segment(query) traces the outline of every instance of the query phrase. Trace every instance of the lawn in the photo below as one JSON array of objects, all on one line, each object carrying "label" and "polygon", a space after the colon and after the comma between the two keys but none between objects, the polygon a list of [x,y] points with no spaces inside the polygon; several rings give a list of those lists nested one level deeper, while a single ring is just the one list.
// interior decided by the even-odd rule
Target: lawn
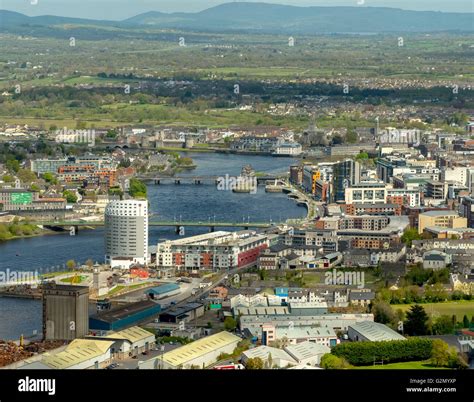
[{"label": "lawn", "polygon": [[151,285],[150,283],[137,283],[139,284],[127,285],[117,285],[117,287],[116,287],[108,293],[108,296],[112,296],[120,292],[124,291],[129,292],[133,290],[140,289],[138,288],[145,287]]},{"label": "lawn", "polygon": [[411,361],[409,362],[391,363],[389,364],[379,365],[363,366],[353,367],[354,369],[375,370],[390,370],[395,369],[393,370],[413,369],[417,370],[434,369],[447,369],[440,367],[435,367],[430,364],[429,361]]},{"label": "lawn", "polygon": [[[427,313],[430,317],[437,317],[441,315],[447,315],[451,316],[455,314],[457,317],[458,321],[462,321],[464,315],[467,315],[470,320],[474,313],[474,301],[449,301],[451,302],[433,303],[429,303],[421,304],[424,308]],[[412,306],[409,304],[400,304],[398,305],[391,305],[394,310],[400,309],[405,312]]]},{"label": "lawn", "polygon": [[61,282],[66,283],[75,284],[79,284],[86,280],[87,278],[87,276],[73,276],[65,278],[64,278],[60,280]]}]

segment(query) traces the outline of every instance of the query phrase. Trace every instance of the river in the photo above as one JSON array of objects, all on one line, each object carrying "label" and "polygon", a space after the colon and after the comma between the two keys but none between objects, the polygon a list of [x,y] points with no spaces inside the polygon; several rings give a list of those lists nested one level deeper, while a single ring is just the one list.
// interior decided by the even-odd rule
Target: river
[{"label": "river", "polygon": [[[207,184],[198,185],[192,184],[170,184],[157,185],[149,184],[148,189],[148,198],[150,202],[150,210],[154,220],[172,221],[174,220],[212,222],[240,222],[249,220],[255,222],[283,221],[289,218],[300,218],[306,216],[306,209],[301,207],[281,193],[266,193],[263,186],[259,187],[256,194],[241,194],[230,191],[218,191],[215,185]],[[67,233],[55,235],[21,239],[0,243],[0,270],[14,270],[48,272],[59,270],[69,258],[83,264],[88,258],[101,263],[104,259],[103,240],[103,229],[79,231],[78,235],[73,237]],[[276,174],[288,171],[290,165],[295,162],[292,158],[282,158],[258,156],[248,156],[206,153],[189,153],[198,168],[179,175],[221,175],[238,176],[244,165],[251,164],[256,171],[271,174]],[[39,301],[0,298],[0,339],[17,339],[21,334],[30,335],[34,329],[41,333],[41,307]],[[159,227],[151,227],[149,233],[149,242],[152,246],[165,239],[174,239],[178,237],[173,228]],[[207,232],[208,228],[186,228],[186,236]]]}]

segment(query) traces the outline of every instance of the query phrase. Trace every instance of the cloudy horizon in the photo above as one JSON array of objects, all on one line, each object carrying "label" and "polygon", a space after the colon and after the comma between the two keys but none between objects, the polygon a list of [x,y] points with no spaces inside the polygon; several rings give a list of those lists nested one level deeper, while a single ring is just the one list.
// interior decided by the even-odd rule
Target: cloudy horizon
[{"label": "cloudy horizon", "polygon": [[[223,0],[132,0],[68,0],[66,5],[64,0],[0,0],[0,8],[7,10],[19,12],[30,16],[45,15],[54,15],[81,18],[117,20],[125,19],[149,11],[159,11],[168,13],[177,12],[197,12],[221,4],[232,2]],[[474,2],[470,0],[452,0],[448,2],[443,0],[331,0],[269,0],[265,3],[282,4],[300,6],[326,6],[389,7],[420,11],[467,12],[474,12]],[[259,2],[259,0],[248,0],[245,2]]]}]

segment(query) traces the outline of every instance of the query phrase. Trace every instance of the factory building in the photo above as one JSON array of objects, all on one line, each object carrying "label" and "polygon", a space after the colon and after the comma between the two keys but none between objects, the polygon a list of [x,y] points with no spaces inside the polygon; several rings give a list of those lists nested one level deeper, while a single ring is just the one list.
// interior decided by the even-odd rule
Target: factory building
[{"label": "factory building", "polygon": [[111,346],[111,354],[113,358],[121,359],[133,356],[137,356],[144,352],[149,352],[155,346],[155,335],[152,333],[144,329],[137,326],[134,326],[123,330],[111,333],[103,337],[93,337],[96,339],[104,340],[114,342]]},{"label": "factory building", "polygon": [[165,312],[160,314],[159,321],[166,323],[179,323],[182,321],[186,322],[190,322],[204,315],[205,308],[203,304],[199,303],[189,303],[183,306],[174,307],[169,309]]},{"label": "factory building", "polygon": [[50,355],[46,352],[41,362],[41,363],[53,369],[74,369],[78,370],[85,369],[98,369],[103,368],[111,362],[111,348],[114,342],[110,341],[84,339],[76,339],[69,344],[64,351]]},{"label": "factory building", "polygon": [[241,331],[247,330],[254,336],[259,337],[263,326],[270,324],[276,327],[288,327],[291,321],[295,328],[309,326],[314,326],[324,328],[330,328],[336,331],[347,331],[349,326],[361,321],[373,321],[373,314],[324,314],[311,316],[307,315],[295,315],[283,312],[275,314],[273,313],[266,314],[261,311],[252,311],[252,309],[245,309],[234,309],[234,315],[239,317],[239,324]]},{"label": "factory building", "polygon": [[315,367],[320,365],[321,357],[325,354],[330,353],[330,348],[326,346],[307,341],[299,344],[286,346],[282,349],[280,349],[263,345],[243,352],[242,357],[242,361],[244,364],[251,358],[260,358],[264,363],[264,368],[274,368],[272,367],[285,368],[294,367],[299,365]]},{"label": "factory building", "polygon": [[150,299],[162,299],[171,296],[176,295],[180,293],[180,287],[178,284],[172,283],[167,283],[169,284],[159,285],[161,286],[151,288],[146,290],[145,293]]},{"label": "factory building", "polygon": [[144,362],[139,362],[139,369],[181,369],[204,368],[216,362],[218,358],[222,353],[226,353],[230,354],[234,351],[241,339],[237,336],[225,331],[203,338],[163,354],[162,356],[148,360]]},{"label": "factory building", "polygon": [[405,340],[405,338],[401,335],[390,328],[383,324],[378,323],[369,321],[364,321],[366,322],[362,322],[351,324],[348,329],[348,335],[350,340],[357,341],[373,341],[371,342],[380,341]]},{"label": "factory building", "polygon": [[43,286],[43,336],[44,340],[64,340],[68,341],[83,337],[89,333],[89,315],[88,311],[89,303],[89,288],[84,286],[47,284]]},{"label": "factory building", "polygon": [[142,301],[140,302],[134,303],[118,307],[111,310],[102,312],[90,317],[89,322],[89,326],[92,331],[97,333],[111,331],[118,331],[136,325],[141,322],[154,316],[158,315],[161,309],[160,305],[151,301]]}]

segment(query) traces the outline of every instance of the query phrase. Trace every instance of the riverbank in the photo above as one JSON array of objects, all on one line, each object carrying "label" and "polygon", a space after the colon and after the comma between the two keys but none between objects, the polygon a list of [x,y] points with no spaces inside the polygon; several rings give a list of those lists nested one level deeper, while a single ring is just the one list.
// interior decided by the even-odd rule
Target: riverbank
[{"label": "riverbank", "polygon": [[[7,238],[0,238],[0,244],[7,242],[9,242],[15,240],[19,240],[33,238],[45,236],[52,235],[60,234],[62,232],[57,232],[52,230],[46,229],[37,229],[40,230],[36,233],[27,235],[20,235],[14,236]],[[38,226],[39,225],[35,223],[34,225]]]}]

